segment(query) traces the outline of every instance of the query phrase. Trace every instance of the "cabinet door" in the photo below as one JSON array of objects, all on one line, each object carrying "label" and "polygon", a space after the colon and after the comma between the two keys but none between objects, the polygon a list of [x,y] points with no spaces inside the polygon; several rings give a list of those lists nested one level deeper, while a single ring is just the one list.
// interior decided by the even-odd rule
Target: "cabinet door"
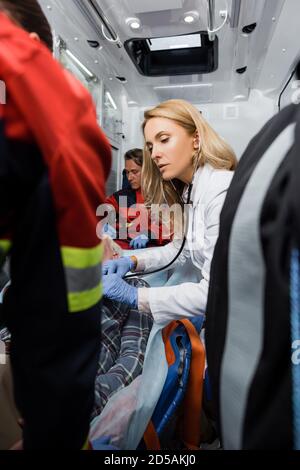
[{"label": "cabinet door", "polygon": [[103,113],[102,126],[104,131],[109,138],[113,141],[119,143],[121,142],[122,130],[122,111],[120,105],[112,94],[107,88],[104,83],[103,92]]},{"label": "cabinet door", "polygon": [[106,195],[110,195],[120,189],[121,181],[121,173],[122,169],[120,168],[119,149],[113,146],[112,147],[112,166],[109,178],[106,185]]}]

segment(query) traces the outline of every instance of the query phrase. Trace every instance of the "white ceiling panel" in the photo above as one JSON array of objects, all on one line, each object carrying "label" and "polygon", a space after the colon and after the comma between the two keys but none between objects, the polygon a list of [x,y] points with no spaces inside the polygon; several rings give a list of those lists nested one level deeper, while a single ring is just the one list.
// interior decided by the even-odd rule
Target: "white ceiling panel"
[{"label": "white ceiling panel", "polygon": [[160,100],[179,99],[183,99],[197,103],[208,103],[212,102],[213,98],[213,88],[212,84],[193,84],[189,85],[174,85],[162,87],[156,87],[154,88]]},{"label": "white ceiling panel", "polygon": [[165,1],[159,0],[128,0],[128,4],[134,13],[144,13],[156,11],[161,11],[171,9],[173,10],[182,8],[184,1],[182,0],[163,0]]},{"label": "white ceiling panel", "polygon": [[[278,95],[300,50],[297,39],[299,30],[300,0],[232,0],[226,0],[232,17],[221,31],[217,33],[219,44],[219,66],[215,72],[198,76],[145,77],[139,74],[124,47],[119,48],[114,44],[104,39],[99,18],[94,23],[83,8],[78,8],[78,0],[71,1],[61,0],[40,0],[56,34],[65,39],[70,49],[95,75],[106,80],[112,80],[111,85],[116,81],[115,76],[122,76],[128,80],[123,86],[129,96],[141,106],[151,104],[167,96],[178,94],[189,97],[190,101],[217,102],[231,101],[237,97],[247,100],[250,89],[257,88],[266,94]],[[98,4],[119,36],[121,43],[133,37],[146,38],[190,34],[196,31],[205,30],[207,26],[206,0],[97,0]],[[183,14],[188,10],[198,10],[200,19],[194,24],[188,25],[183,22]],[[143,24],[140,32],[133,32],[126,22],[126,17],[138,16]],[[207,85],[203,87],[175,89],[155,88],[161,86],[181,84],[188,85],[189,83]],[[223,22],[218,13],[225,8],[225,0],[215,0],[216,10],[216,28]],[[257,26],[254,32],[248,35],[243,34],[242,27],[256,21]],[[101,48],[93,49],[88,46],[87,39],[98,40]],[[242,67],[247,67],[246,73],[239,75],[235,70]],[[88,0],[81,1],[82,6],[88,6]],[[240,8],[235,12],[234,5],[240,4]]]}]

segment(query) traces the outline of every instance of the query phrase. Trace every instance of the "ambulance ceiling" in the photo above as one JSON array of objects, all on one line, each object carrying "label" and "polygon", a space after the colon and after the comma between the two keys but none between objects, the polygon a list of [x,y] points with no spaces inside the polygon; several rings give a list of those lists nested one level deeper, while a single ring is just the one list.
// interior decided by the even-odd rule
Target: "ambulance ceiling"
[{"label": "ambulance ceiling", "polygon": [[[299,54],[300,48],[296,40],[299,32],[300,0],[104,0],[39,0],[54,30],[56,37],[60,36],[79,60],[97,76],[122,85],[126,91],[128,101],[134,105],[150,106],[162,100],[172,98],[185,98],[194,103],[225,102],[247,100],[251,89],[258,88],[265,94],[275,98],[280,92],[292,69]],[[200,31],[207,31],[208,21],[208,1],[215,5],[215,28],[219,27],[226,17],[226,9],[229,17],[223,28],[217,32],[218,44],[218,68],[210,73],[148,77],[140,74],[123,45],[130,39],[159,38],[169,36],[188,35]],[[193,23],[186,23],[183,18],[189,11],[194,19]],[[95,41],[100,44],[95,48],[91,47],[87,41]],[[132,29],[131,25],[134,21],[141,25],[139,29]]]}]

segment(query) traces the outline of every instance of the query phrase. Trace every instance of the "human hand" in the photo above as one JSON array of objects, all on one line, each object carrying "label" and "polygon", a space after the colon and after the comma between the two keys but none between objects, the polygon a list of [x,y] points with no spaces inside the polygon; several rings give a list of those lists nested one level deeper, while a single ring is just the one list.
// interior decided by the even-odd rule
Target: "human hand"
[{"label": "human hand", "polygon": [[122,258],[107,261],[103,264],[102,271],[103,275],[118,274],[118,276],[123,277],[124,277],[127,272],[134,268],[135,264],[133,260],[129,257],[120,257]]},{"label": "human hand", "polygon": [[117,235],[116,231],[112,226],[107,223],[106,223],[103,228],[103,235],[107,235],[114,240],[115,238],[116,240]]},{"label": "human hand", "polygon": [[141,249],[146,247],[149,242],[149,238],[144,234],[142,234],[138,236],[131,240],[130,245],[131,248],[136,249]]},{"label": "human hand", "polygon": [[129,305],[133,308],[137,308],[138,304],[138,289],[130,285],[126,282],[117,274],[109,274],[103,276],[103,295],[109,299]]},{"label": "human hand", "polygon": [[93,450],[104,450],[108,451],[112,450],[112,451],[116,450],[120,450],[119,448],[109,443],[111,438],[105,436],[94,440],[90,442],[90,444]]}]

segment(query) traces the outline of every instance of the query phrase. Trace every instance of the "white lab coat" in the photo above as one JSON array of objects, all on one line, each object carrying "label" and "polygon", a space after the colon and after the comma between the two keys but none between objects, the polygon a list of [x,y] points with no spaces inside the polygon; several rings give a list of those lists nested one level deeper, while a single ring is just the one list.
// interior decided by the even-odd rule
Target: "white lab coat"
[{"label": "white lab coat", "polygon": [[[156,322],[161,323],[180,318],[186,318],[205,313],[208,291],[211,261],[219,232],[219,216],[234,172],[222,170],[217,170],[207,164],[198,169],[194,177],[191,196],[192,206],[189,210],[189,219],[186,245],[175,265],[183,265],[189,257],[192,263],[199,271],[199,283],[186,282],[175,286],[145,288],[139,289],[138,300],[140,310],[150,310]],[[181,242],[177,240],[165,246],[152,249],[138,255],[138,270],[149,271],[165,266],[173,259],[180,248]]]}]

